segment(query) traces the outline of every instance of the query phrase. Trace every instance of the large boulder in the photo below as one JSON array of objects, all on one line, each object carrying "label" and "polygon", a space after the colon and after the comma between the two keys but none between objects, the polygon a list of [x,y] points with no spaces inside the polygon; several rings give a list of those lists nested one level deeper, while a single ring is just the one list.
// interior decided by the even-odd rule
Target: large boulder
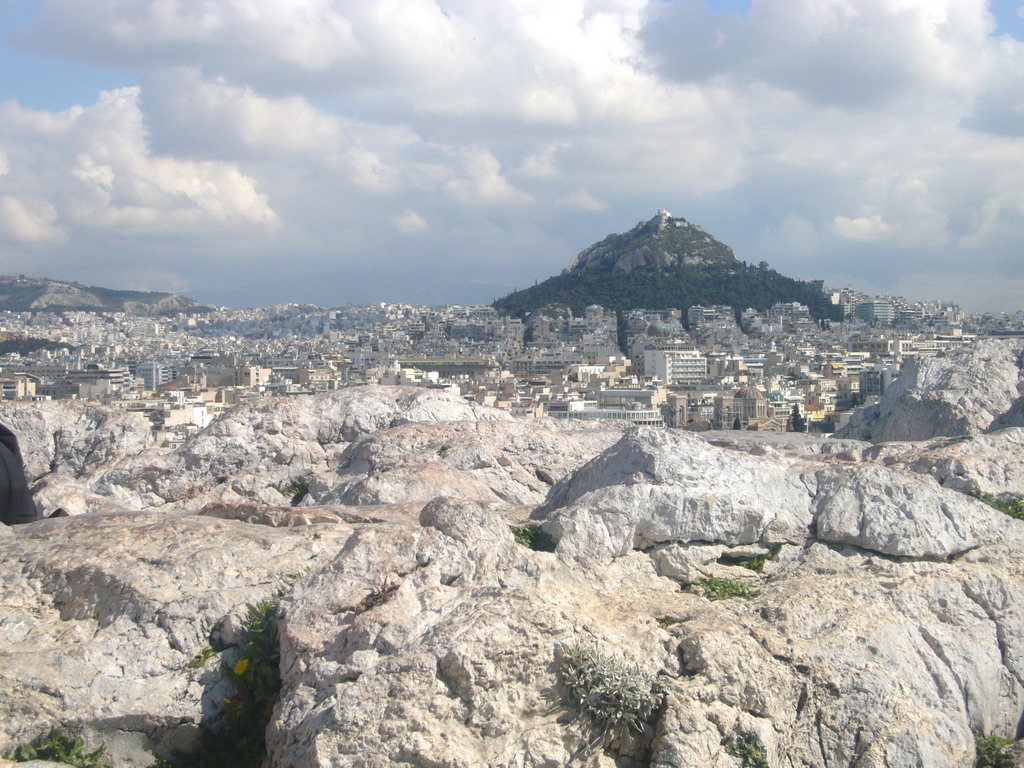
[{"label": "large boulder", "polygon": [[913,443],[892,442],[880,444],[864,452],[864,457],[869,460],[880,461],[889,466],[931,476],[942,486],[970,494],[986,494],[998,496],[1019,495],[1024,489],[1024,428],[1012,427],[986,434],[947,438],[939,438]]},{"label": "large boulder", "polygon": [[18,438],[25,465],[27,479],[32,483],[49,474],[59,474],[74,478],[82,477],[106,468],[116,461],[148,449],[154,442],[150,423],[140,414],[80,401],[63,400],[34,402],[0,402],[0,421],[11,429]]},{"label": "large boulder", "polygon": [[338,471],[321,474],[311,484],[305,504],[365,504],[427,501],[439,495],[468,498],[487,503],[534,507],[543,501],[552,484],[617,441],[622,434],[621,428],[606,426],[573,429],[552,429],[554,422],[494,421],[462,421],[408,424],[376,432],[353,442],[342,454]]},{"label": "large boulder", "polygon": [[149,452],[126,460],[90,480],[93,492],[112,497],[124,505],[140,509],[167,507],[197,509],[213,501],[279,503],[290,500],[296,483],[306,482],[313,474],[335,468],[344,449],[354,440],[382,429],[410,423],[473,420],[511,420],[507,413],[470,403],[451,393],[412,387],[371,387],[352,388],[322,395],[254,400],[232,409],[171,453]]},{"label": "large boulder", "polygon": [[870,463],[851,464],[780,456],[757,456],[716,447],[691,433],[640,428],[557,484],[535,516],[546,518],[545,526],[560,542],[558,551],[586,563],[604,562],[632,550],[676,543],[689,547],[693,542],[723,546],[800,544],[811,538],[834,545],[851,546],[893,557],[950,558],[1018,529],[1014,522],[980,502],[935,484],[931,479]]},{"label": "large boulder", "polygon": [[900,378],[887,389],[880,402],[855,412],[847,426],[836,432],[835,436],[875,442],[927,440],[939,436],[964,436],[1015,426],[1024,426],[1024,405],[1020,402],[1024,391],[1024,340],[981,339],[972,344],[941,353],[934,357],[912,357],[906,361]]},{"label": "large boulder", "polygon": [[84,731],[92,742],[105,741],[116,766],[152,766],[154,752],[170,759],[172,749],[188,751],[197,747],[200,723],[224,695],[215,659],[192,670],[190,663],[210,641],[222,648],[231,641],[227,631],[244,614],[246,604],[262,600],[332,557],[353,530],[343,523],[276,528],[208,517],[119,513],[46,520],[12,528],[0,526],[0,670],[0,753],[54,727]]}]

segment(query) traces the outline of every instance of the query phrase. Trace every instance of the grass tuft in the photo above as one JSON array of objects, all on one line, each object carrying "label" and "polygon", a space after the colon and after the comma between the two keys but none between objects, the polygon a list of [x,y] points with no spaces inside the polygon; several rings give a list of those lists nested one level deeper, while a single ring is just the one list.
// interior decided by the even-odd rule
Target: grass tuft
[{"label": "grass tuft", "polygon": [[726,578],[710,577],[695,581],[687,589],[712,601],[716,601],[734,598],[751,599],[757,596],[757,592],[737,581]]}]

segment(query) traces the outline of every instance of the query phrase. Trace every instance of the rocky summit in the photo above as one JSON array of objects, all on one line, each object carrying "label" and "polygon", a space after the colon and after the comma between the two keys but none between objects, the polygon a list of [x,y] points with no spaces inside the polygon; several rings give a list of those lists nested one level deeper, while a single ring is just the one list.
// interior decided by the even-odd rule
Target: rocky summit
[{"label": "rocky summit", "polygon": [[719,263],[736,266],[738,262],[731,249],[711,236],[701,227],[682,218],[674,217],[665,210],[659,210],[652,219],[640,222],[631,230],[622,234],[613,234],[583,250],[564,271],[569,274],[590,271],[618,271],[625,272],[645,268],[664,268],[679,265],[701,265]]},{"label": "rocky summit", "polygon": [[[271,702],[246,733],[266,766],[285,768],[500,767],[813,768],[974,767],[977,745],[1024,736],[1024,524],[970,495],[1021,493],[1021,427],[1003,426],[1019,408],[981,377],[939,372],[964,361],[949,356],[922,362],[861,438],[709,434],[593,423],[525,422],[426,388],[373,387],[241,405],[173,451],[153,446],[130,416],[79,403],[4,404],[0,419],[20,430],[37,499],[67,508],[73,515],[0,530],[0,753],[56,728],[79,734],[114,766],[186,765],[210,740],[234,734],[252,647],[252,606],[267,605],[278,628],[270,657],[280,677]],[[995,342],[976,349],[1010,381],[1021,351],[1013,342]],[[916,403],[933,403],[927,436],[904,427]],[[966,427],[954,403],[986,410]]]}]

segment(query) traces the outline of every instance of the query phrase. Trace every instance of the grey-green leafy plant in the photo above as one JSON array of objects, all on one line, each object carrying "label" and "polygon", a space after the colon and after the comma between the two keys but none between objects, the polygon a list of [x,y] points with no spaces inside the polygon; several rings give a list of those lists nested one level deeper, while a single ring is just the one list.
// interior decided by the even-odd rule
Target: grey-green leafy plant
[{"label": "grey-green leafy plant", "polygon": [[723,600],[732,598],[753,599],[758,593],[742,583],[728,578],[709,577],[697,580],[691,584],[688,590],[701,595],[711,601]]},{"label": "grey-green leafy plant", "polygon": [[739,759],[741,768],[769,768],[767,752],[759,736],[755,733],[748,733],[737,737],[733,741],[726,745],[726,752],[730,755]]},{"label": "grey-green leafy plant", "polygon": [[580,715],[589,717],[595,736],[587,746],[588,752],[617,740],[627,746],[635,735],[641,732],[661,703],[664,694],[654,676],[621,658],[605,654],[592,645],[575,643],[562,646],[561,679],[567,690],[569,700],[577,709]]},{"label": "grey-green leafy plant", "polygon": [[78,768],[112,768],[107,764],[100,761],[105,752],[107,747],[103,745],[91,752],[86,752],[83,739],[79,736],[71,737],[54,728],[47,734],[38,736],[30,742],[19,746],[4,753],[2,758],[16,762],[27,762],[35,760],[63,763]]},{"label": "grey-green leafy plant", "polygon": [[987,736],[980,732],[975,732],[975,768],[1013,768],[1017,764],[1010,756],[1005,753],[1005,748],[1015,742],[1011,740],[992,735]]},{"label": "grey-green leafy plant", "polygon": [[679,623],[681,620],[677,618],[670,616],[661,616],[657,617],[656,621],[659,627],[666,629]]}]

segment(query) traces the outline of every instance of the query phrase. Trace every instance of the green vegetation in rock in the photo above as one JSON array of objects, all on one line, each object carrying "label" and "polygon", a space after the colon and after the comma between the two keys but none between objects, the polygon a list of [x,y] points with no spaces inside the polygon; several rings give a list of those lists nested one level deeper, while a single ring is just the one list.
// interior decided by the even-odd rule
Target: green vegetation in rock
[{"label": "green vegetation in rock", "polygon": [[189,663],[187,666],[190,669],[198,669],[203,667],[209,659],[218,653],[209,645],[201,650]]},{"label": "green vegetation in rock", "polygon": [[[234,664],[221,666],[221,675],[234,689],[233,695],[223,701],[225,720],[219,727],[203,726],[201,746],[198,752],[171,760],[162,759],[156,764],[162,768],[259,768],[266,755],[265,732],[280,693],[281,682],[279,668],[280,657],[277,622],[277,601],[266,600],[248,606],[238,658]],[[189,666],[209,657],[210,652],[204,649]]]},{"label": "green vegetation in rock", "polygon": [[736,598],[750,599],[756,597],[757,592],[740,582],[727,578],[710,577],[694,581],[687,589],[704,597],[711,601],[715,601]]},{"label": "green vegetation in rock", "polygon": [[510,529],[516,542],[521,545],[535,551],[546,552],[551,552],[555,551],[556,543],[551,535],[537,526],[510,526]]},{"label": "green vegetation in rock", "polygon": [[624,746],[630,744],[635,735],[640,734],[662,702],[663,693],[654,676],[621,658],[605,654],[592,645],[570,644],[562,647],[561,679],[567,690],[569,702],[576,707],[580,715],[588,718],[595,736],[587,746],[589,751],[617,740]]},{"label": "green vegetation in rock", "polygon": [[289,503],[293,506],[298,504],[309,492],[309,480],[304,478],[298,478],[280,486],[274,486],[277,491],[289,499]]},{"label": "green vegetation in rock", "polygon": [[730,755],[739,759],[741,768],[770,768],[765,747],[759,736],[753,732],[738,737],[726,746],[726,752]]},{"label": "green vegetation in rock", "polygon": [[670,628],[670,627],[680,623],[680,619],[674,617],[668,616],[661,616],[656,619],[656,622],[661,628],[666,629]]},{"label": "green vegetation in rock", "polygon": [[975,768],[1014,768],[1016,764],[1012,758],[1005,754],[1005,748],[1015,742],[995,736],[986,736],[978,732],[975,736],[975,749],[976,753]]},{"label": "green vegetation in rock", "polygon": [[975,732],[975,749],[976,755],[975,768],[1015,768],[1016,762],[1009,756],[1005,754],[1005,748],[1015,742],[992,735],[986,736],[979,732]]},{"label": "green vegetation in rock", "polygon": [[106,750],[105,744],[91,752],[86,752],[82,737],[71,737],[54,728],[48,734],[38,736],[30,742],[3,753],[3,758],[16,762],[27,762],[36,760],[62,763],[79,768],[112,768],[101,760]]},{"label": "green vegetation in rock", "polygon": [[975,497],[996,509],[1014,518],[1024,520],[1024,496],[1020,495],[1008,496],[998,496],[990,494],[980,493],[976,493]]},{"label": "green vegetation in rock", "polygon": [[768,558],[766,555],[758,555],[741,559],[738,564],[742,567],[757,572],[761,572]]}]

